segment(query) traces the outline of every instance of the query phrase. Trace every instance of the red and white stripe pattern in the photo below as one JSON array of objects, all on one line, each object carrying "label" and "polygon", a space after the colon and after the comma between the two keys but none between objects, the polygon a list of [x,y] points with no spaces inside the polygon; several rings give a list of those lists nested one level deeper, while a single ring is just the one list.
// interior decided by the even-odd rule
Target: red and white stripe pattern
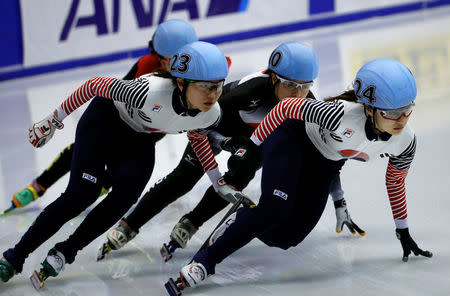
[{"label": "red and white stripe pattern", "polygon": [[287,98],[276,105],[266,116],[258,127],[253,133],[252,138],[257,140],[261,143],[286,119],[290,118],[291,119],[303,120],[308,122],[315,123],[330,131],[336,130],[344,113],[344,105],[340,102],[329,102],[319,101],[308,98]]},{"label": "red and white stripe pattern", "polygon": [[187,131],[188,138],[192,147],[195,152],[197,157],[202,165],[205,172],[218,168],[218,164],[215,160],[208,138],[206,134],[201,134],[195,130]]},{"label": "red and white stripe pattern", "polygon": [[277,104],[266,116],[255,131],[254,130],[253,136],[254,134],[261,143],[283,122],[286,118],[293,118],[297,119],[302,120],[301,116],[302,106],[305,99],[293,98],[288,98]]},{"label": "red and white stripe pattern", "polygon": [[108,98],[109,96],[111,82],[116,78],[102,77],[94,77],[87,81],[66,99],[61,105],[61,107],[65,112],[68,115],[85,103],[97,95],[103,97]]},{"label": "red and white stripe pattern", "polygon": [[402,170],[398,169],[389,161],[386,173],[386,185],[390,203],[393,214],[394,220],[403,220],[407,218],[407,210],[406,195],[405,180],[409,170]]}]

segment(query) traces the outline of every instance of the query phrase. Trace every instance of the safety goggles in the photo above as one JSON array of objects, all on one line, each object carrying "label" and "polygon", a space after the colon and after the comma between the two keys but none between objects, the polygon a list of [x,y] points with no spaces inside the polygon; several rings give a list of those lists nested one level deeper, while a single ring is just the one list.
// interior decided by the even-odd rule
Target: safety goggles
[{"label": "safety goggles", "polygon": [[306,91],[310,89],[312,87],[313,83],[312,81],[310,82],[302,83],[298,83],[294,81],[283,78],[278,75],[275,76],[280,80],[280,81],[283,86],[284,87],[289,90],[301,89],[302,90]]},{"label": "safety goggles", "polygon": [[217,82],[197,81],[185,79],[186,81],[190,83],[196,88],[201,91],[208,92],[218,92],[222,90],[223,89],[224,81],[224,80]]},{"label": "safety goggles", "polygon": [[397,120],[401,118],[402,116],[409,117],[411,114],[414,108],[415,104],[413,101],[412,103],[404,107],[396,109],[379,109],[377,110],[383,118],[391,120]]}]

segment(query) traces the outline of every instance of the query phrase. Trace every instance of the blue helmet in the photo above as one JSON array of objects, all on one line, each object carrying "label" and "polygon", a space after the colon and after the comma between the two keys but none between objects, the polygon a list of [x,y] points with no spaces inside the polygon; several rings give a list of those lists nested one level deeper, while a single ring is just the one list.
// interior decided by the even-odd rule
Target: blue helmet
[{"label": "blue helmet", "polygon": [[278,46],[272,53],[269,60],[268,68],[277,74],[286,78],[294,80],[311,81],[315,79],[318,75],[318,60],[312,48],[304,44],[297,42],[285,42]]},{"label": "blue helmet", "polygon": [[183,46],[189,43],[199,40],[192,26],[182,20],[174,19],[163,22],[159,25],[153,35],[150,47],[153,47],[156,53],[164,57],[171,57],[179,49]]},{"label": "blue helmet", "polygon": [[179,49],[171,59],[170,69],[172,76],[190,80],[203,81],[208,81],[221,80],[225,79],[228,74],[228,63],[223,53],[214,45],[210,43],[198,41],[186,45]]},{"label": "blue helmet", "polygon": [[416,99],[417,91],[415,80],[412,74],[408,68],[400,62],[386,58],[374,60],[364,65],[358,72],[354,81],[355,93],[359,102],[381,109],[397,109],[411,104]]}]

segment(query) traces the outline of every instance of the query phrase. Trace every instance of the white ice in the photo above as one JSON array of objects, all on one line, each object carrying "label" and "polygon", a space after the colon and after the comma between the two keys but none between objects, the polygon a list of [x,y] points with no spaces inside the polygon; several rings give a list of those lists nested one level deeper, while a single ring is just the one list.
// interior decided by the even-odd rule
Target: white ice
[{"label": "white ice", "polygon": [[[188,295],[392,295],[400,296],[450,295],[450,181],[448,148],[450,144],[450,27],[450,8],[440,8],[434,10],[382,18],[328,28],[279,35],[220,45],[221,49],[234,60],[228,82],[263,68],[272,49],[285,40],[298,40],[311,44],[317,52],[320,63],[319,78],[313,90],[319,98],[332,95],[347,88],[360,65],[377,57],[390,57],[399,59],[409,66],[416,76],[419,89],[417,103],[410,122],[418,137],[417,153],[407,179],[408,220],[411,234],[420,247],[432,251],[434,255],[431,259],[412,256],[407,263],[401,261],[402,249],[394,233],[394,224],[384,184],[386,160],[382,158],[370,164],[348,161],[341,176],[352,219],[368,232],[365,237],[354,237],[347,231],[340,234],[335,233],[334,207],[329,203],[318,225],[303,243],[286,251],[268,247],[255,240],[217,266],[217,273],[200,287],[184,292]],[[224,212],[220,213],[203,226],[185,250],[177,252],[171,262],[163,263],[159,254],[162,243],[167,242],[170,230],[182,215],[194,207],[208,186],[208,180],[204,177],[191,192],[167,208],[142,228],[140,234],[128,245],[98,264],[95,260],[96,252],[104,236],[98,238],[78,254],[75,264],[68,265],[59,277],[49,279],[40,295],[166,295],[164,284],[169,277],[175,277],[181,266],[187,262],[209,234]],[[6,209],[10,204],[12,194],[25,186],[48,166],[61,149],[72,142],[77,121],[83,111],[77,111],[65,120],[65,129],[58,133],[43,149],[35,149],[27,142],[27,126],[45,116],[83,81],[95,75],[123,76],[136,60],[128,60],[0,83],[0,209]],[[52,187],[42,198],[25,208],[16,210],[0,218],[0,252],[6,250],[17,242],[41,210],[63,191],[67,182],[67,175]],[[69,222],[55,235],[29,256],[22,272],[7,283],[0,283],[0,294],[6,296],[39,295],[30,284],[29,277],[34,269],[38,269],[48,250],[57,242],[65,239],[83,219],[82,215]],[[154,174],[147,188],[174,168],[178,162],[186,143],[185,135],[168,136],[157,145],[157,159]],[[244,192],[256,199],[259,193],[259,174]],[[220,161],[223,172],[226,155],[222,155]]]}]

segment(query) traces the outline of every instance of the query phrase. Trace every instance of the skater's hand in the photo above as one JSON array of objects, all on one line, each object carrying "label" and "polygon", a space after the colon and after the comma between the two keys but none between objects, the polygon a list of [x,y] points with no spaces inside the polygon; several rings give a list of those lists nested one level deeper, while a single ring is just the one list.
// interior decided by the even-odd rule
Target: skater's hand
[{"label": "skater's hand", "polygon": [[52,137],[56,129],[63,129],[64,125],[57,117],[54,113],[53,113],[48,116],[42,120],[38,122],[33,124],[29,129],[29,140],[32,145],[37,148],[41,147],[47,143]]},{"label": "skater's hand", "polygon": [[233,154],[240,148],[246,146],[248,143],[249,139],[248,137],[240,136],[236,136],[234,137],[226,137],[221,141],[220,146],[223,150],[227,151]]},{"label": "skater's hand", "polygon": [[343,228],[345,224],[350,231],[353,235],[355,235],[357,231],[361,236],[365,236],[365,231],[361,229],[358,225],[355,224],[351,218],[346,206],[346,202],[344,198],[340,200],[334,202],[334,203],[337,222],[336,225],[336,231],[337,233],[341,233],[343,229]]},{"label": "skater's hand", "polygon": [[396,235],[399,240],[400,240],[403,250],[403,256],[402,261],[407,262],[408,260],[408,256],[413,252],[415,256],[421,255],[427,257],[432,257],[432,253],[429,251],[424,251],[418,247],[414,240],[412,238],[409,233],[408,228],[404,228],[406,229],[396,229]]},{"label": "skater's hand", "polygon": [[247,137],[243,142],[233,155],[230,156],[227,163],[228,169],[230,176],[238,176],[248,174],[254,174],[258,167],[260,162],[261,156],[261,147],[259,147],[255,144]]},{"label": "skater's hand", "polygon": [[233,203],[238,200],[242,195],[246,198],[244,202],[242,203],[246,206],[250,206],[255,204],[246,196],[246,195],[239,191],[234,187],[233,186],[226,183],[223,178],[221,178],[217,181],[219,185],[219,187],[217,193],[224,199],[231,203]]}]

